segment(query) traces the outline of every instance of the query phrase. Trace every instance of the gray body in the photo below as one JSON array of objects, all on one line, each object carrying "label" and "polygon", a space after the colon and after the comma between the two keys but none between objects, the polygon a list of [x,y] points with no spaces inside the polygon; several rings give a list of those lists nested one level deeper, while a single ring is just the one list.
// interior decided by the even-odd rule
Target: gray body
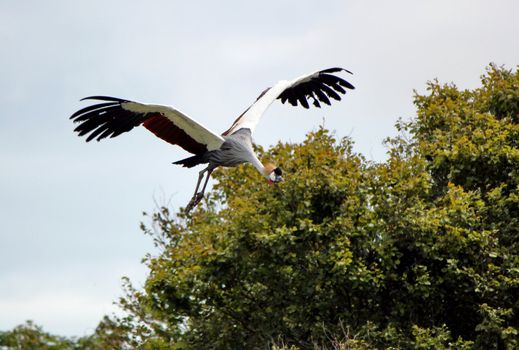
[{"label": "gray body", "polygon": [[202,163],[209,163],[208,168],[213,169],[219,166],[232,167],[251,161],[255,157],[253,152],[251,132],[250,129],[241,129],[228,136],[224,136],[225,141],[220,148],[221,149],[206,152],[202,157]]},{"label": "gray body", "polygon": [[[209,163],[206,168],[199,172],[199,176],[193,197],[187,206],[185,211],[189,212],[192,208],[198,204],[203,197],[207,184],[211,174],[218,166],[233,167],[244,163],[251,162],[257,167],[261,164],[253,151],[252,142],[251,130],[247,128],[242,128],[230,135],[224,137],[225,140],[219,149],[205,152],[205,153],[176,162],[175,163],[190,167],[200,164]],[[200,193],[198,190],[205,174],[206,179]]]}]

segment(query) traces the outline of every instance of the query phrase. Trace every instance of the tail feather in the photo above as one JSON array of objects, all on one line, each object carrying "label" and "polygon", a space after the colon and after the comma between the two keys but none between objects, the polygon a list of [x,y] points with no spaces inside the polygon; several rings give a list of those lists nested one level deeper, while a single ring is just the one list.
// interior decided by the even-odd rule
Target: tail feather
[{"label": "tail feather", "polygon": [[196,155],[177,161],[172,163],[174,164],[181,165],[184,167],[191,168],[195,166],[200,164],[207,163],[206,159],[205,161],[202,153],[198,155]]}]

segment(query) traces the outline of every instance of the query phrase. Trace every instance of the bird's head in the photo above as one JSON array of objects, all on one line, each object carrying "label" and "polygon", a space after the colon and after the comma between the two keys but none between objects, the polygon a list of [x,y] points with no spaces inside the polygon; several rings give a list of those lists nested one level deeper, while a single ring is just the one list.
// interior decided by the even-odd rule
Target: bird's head
[{"label": "bird's head", "polygon": [[278,183],[284,181],[283,177],[282,176],[282,170],[278,167],[273,164],[269,163],[264,166],[265,168],[264,174],[270,184]]}]

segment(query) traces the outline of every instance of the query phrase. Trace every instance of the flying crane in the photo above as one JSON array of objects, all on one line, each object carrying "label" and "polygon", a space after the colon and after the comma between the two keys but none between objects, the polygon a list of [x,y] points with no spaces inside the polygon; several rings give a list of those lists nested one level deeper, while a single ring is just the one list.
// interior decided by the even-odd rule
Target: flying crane
[{"label": "flying crane", "polygon": [[[283,103],[287,102],[294,106],[300,105],[307,109],[312,105],[320,109],[322,103],[331,105],[330,99],[341,101],[341,94],[346,94],[347,89],[355,89],[352,84],[338,76],[337,73],[343,72],[352,73],[344,68],[330,68],[311,73],[289,81],[283,80],[262,92],[253,104],[246,109],[232,124],[227,130],[220,135],[210,130],[176,108],[164,105],[148,104],[107,96],[92,96],[81,99],[101,101],[75,112],[70,119],[79,124],[74,130],[80,136],[87,136],[86,141],[99,140],[109,137],[113,138],[142,125],[158,137],[173,145],[177,145],[194,155],[173,163],[190,168],[200,164],[208,164],[199,174],[193,197],[185,208],[187,212],[194,208],[202,199],[211,174],[218,166],[232,167],[244,163],[251,163],[271,184],[283,181],[282,170],[272,164],[263,164],[254,152],[252,144],[252,135],[256,126],[264,112],[277,98]],[[201,191],[199,189],[205,175],[205,179]]]}]

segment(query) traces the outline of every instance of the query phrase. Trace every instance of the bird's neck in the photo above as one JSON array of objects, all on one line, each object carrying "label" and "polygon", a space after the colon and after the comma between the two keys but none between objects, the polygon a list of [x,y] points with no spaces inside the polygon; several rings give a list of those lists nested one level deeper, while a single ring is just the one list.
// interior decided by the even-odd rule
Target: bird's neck
[{"label": "bird's neck", "polygon": [[268,177],[269,173],[268,170],[254,154],[251,160],[252,165],[259,171],[262,176],[267,177]]}]

